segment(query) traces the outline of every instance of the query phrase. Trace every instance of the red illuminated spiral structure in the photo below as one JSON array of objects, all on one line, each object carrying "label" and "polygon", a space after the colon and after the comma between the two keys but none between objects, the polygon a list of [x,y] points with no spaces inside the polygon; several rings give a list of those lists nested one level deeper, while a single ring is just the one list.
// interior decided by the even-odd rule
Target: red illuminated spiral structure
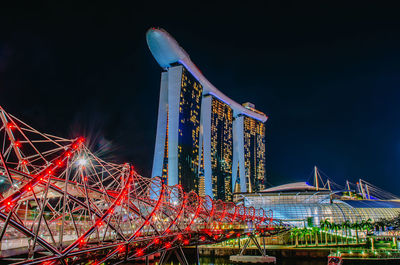
[{"label": "red illuminated spiral structure", "polygon": [[21,260],[16,263],[25,264],[78,264],[85,260],[97,264],[112,260],[117,261],[127,261],[180,246],[213,243],[236,237],[248,232],[248,227],[254,228],[253,233],[265,233],[273,229],[272,211],[266,212],[262,209],[249,208],[229,202],[215,201],[208,197],[201,197],[193,192],[184,192],[180,186],[168,186],[159,178],[145,178],[136,173],[132,166],[128,164],[121,165],[103,161],[88,149],[83,138],[70,140],[42,133],[38,131],[6,112],[0,106],[0,189],[0,229],[1,257],[20,255]]}]

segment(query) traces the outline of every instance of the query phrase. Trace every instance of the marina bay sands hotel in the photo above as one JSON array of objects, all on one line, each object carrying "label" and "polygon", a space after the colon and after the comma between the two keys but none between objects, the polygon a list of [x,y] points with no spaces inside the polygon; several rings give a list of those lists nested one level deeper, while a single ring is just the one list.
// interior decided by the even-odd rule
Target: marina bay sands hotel
[{"label": "marina bay sands hotel", "polygon": [[151,28],[146,35],[148,45],[153,56],[162,68],[156,140],[152,176],[159,176],[166,180],[169,185],[181,184],[185,191],[195,190],[201,196],[208,195],[215,199],[232,200],[232,192],[256,192],[265,188],[265,124],[267,117],[264,113],[257,111],[252,103],[239,104],[228,97],[211,84],[202,74],[192,61],[188,55],[172,36],[162,29]]}]

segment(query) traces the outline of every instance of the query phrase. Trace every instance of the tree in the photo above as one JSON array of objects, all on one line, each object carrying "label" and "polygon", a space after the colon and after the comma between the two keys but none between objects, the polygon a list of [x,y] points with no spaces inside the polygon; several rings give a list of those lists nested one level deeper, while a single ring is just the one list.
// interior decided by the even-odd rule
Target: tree
[{"label": "tree", "polygon": [[346,244],[347,246],[348,244],[348,235],[349,235],[348,231],[351,227],[351,224],[349,220],[346,220],[342,225],[342,226],[345,230],[346,242],[345,240]]},{"label": "tree", "polygon": [[295,247],[298,247],[299,243],[299,239],[300,229],[296,228],[293,228],[291,232],[291,233],[295,239]]},{"label": "tree", "polygon": [[320,223],[320,227],[324,230],[325,234],[325,245],[328,245],[328,235],[327,230],[331,228],[331,222],[330,224],[329,219],[324,219],[326,220],[321,220]]},{"label": "tree", "polygon": [[352,228],[355,229],[356,235],[356,244],[359,244],[359,238],[358,231],[361,227],[361,224],[357,222],[356,222],[352,224]]},{"label": "tree", "polygon": [[315,245],[318,246],[318,238],[319,230],[321,230],[317,227],[313,227],[312,230],[313,233],[315,237]]}]

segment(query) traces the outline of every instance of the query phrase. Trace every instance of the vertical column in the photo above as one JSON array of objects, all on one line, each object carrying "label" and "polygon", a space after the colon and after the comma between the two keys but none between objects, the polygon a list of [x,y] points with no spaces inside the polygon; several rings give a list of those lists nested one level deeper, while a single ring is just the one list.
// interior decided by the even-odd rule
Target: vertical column
[{"label": "vertical column", "polygon": [[212,97],[210,96],[206,96],[202,98],[201,119],[203,131],[204,163],[204,167],[205,189],[205,194],[213,198],[212,183],[212,176],[211,153],[211,119]]},{"label": "vertical column", "polygon": [[182,77],[182,66],[177,66],[168,69],[168,114],[169,119],[168,123],[169,125],[168,132],[168,185],[172,186],[179,184],[178,165],[178,156],[179,134],[179,118],[180,96]]},{"label": "vertical column", "polygon": [[239,166],[240,186],[241,192],[247,192],[246,183],[246,179],[244,157],[244,116],[237,116],[233,122],[233,148],[234,152],[233,157],[232,180],[232,189],[234,190],[237,174],[237,169]]},{"label": "vertical column", "polygon": [[160,91],[159,104],[157,124],[156,140],[154,156],[153,160],[152,177],[158,176],[162,177],[162,171],[163,167],[164,157],[165,142],[167,126],[168,104],[168,72],[163,72],[161,75],[161,80]]}]

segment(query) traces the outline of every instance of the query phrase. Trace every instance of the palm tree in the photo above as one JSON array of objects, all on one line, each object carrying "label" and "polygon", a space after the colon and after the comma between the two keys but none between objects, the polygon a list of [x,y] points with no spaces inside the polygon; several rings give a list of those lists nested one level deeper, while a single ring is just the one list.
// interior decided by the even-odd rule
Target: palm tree
[{"label": "palm tree", "polygon": [[315,245],[318,246],[318,240],[319,230],[321,230],[317,227],[313,227],[312,230],[313,233],[315,237]]},{"label": "palm tree", "polygon": [[349,220],[346,220],[342,225],[342,226],[345,230],[346,241],[346,245],[348,245],[348,230],[351,226],[351,224]]},{"label": "palm tree", "polygon": [[327,230],[331,228],[331,222],[330,224],[329,219],[324,219],[326,220],[321,220],[320,222],[320,226],[323,230],[324,228],[325,236],[325,245],[328,245],[328,235]]},{"label": "palm tree", "polygon": [[365,222],[364,226],[366,230],[367,235],[368,233],[368,232],[372,230],[374,226],[372,222],[371,218],[368,218]]},{"label": "palm tree", "polygon": [[308,244],[307,238],[308,230],[308,229],[304,227],[301,231],[302,235],[304,238],[305,242],[305,246],[309,245]]},{"label": "palm tree", "polygon": [[299,239],[300,229],[296,228],[293,228],[291,231],[291,237],[293,236],[295,239],[295,247],[298,247],[299,243]]},{"label": "palm tree", "polygon": [[338,229],[342,228],[341,227],[341,225],[339,224],[333,223],[333,228],[335,232],[335,244],[338,245]]},{"label": "palm tree", "polygon": [[359,224],[356,220],[356,222],[352,224],[352,228],[355,229],[356,235],[356,244],[360,244],[359,243],[358,228],[359,230],[361,225],[360,224],[360,222]]}]

